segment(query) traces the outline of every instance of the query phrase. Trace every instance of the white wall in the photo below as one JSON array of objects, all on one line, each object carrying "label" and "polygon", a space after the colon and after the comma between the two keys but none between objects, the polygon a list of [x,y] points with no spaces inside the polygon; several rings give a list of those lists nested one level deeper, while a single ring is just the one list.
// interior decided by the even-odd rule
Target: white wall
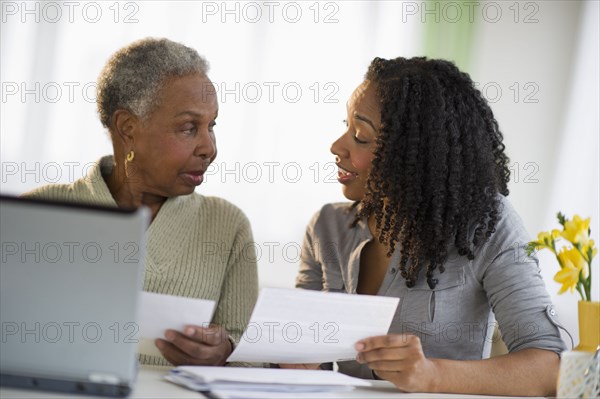
[{"label": "white wall", "polygon": [[[46,183],[71,181],[84,174],[85,165],[112,150],[95,113],[93,83],[107,58],[119,47],[146,36],[165,36],[195,48],[211,62],[211,77],[221,89],[217,133],[219,156],[200,193],[225,197],[240,206],[251,220],[261,256],[259,260],[260,283],[264,286],[292,286],[297,264],[297,250],[310,216],[325,202],[344,200],[333,174],[329,145],[342,131],[346,99],[363,76],[372,57],[420,56],[424,22],[436,17],[425,13],[425,3],[391,1],[279,2],[270,17],[266,2],[228,2],[225,10],[222,2],[75,2],[71,9],[63,2],[6,2],[2,2],[0,69],[2,84],[0,127],[1,192],[18,194]],[[531,234],[556,226],[552,216],[557,210],[593,216],[592,235],[598,240],[598,3],[570,1],[524,2],[477,2],[472,15],[475,33],[471,75],[485,89],[505,136],[508,152],[519,175],[511,185],[511,197]],[[554,298],[570,330],[575,330],[574,296]],[[559,289],[552,279],[557,265],[542,255],[542,268],[551,294]],[[444,20],[444,3],[439,3],[440,17]],[[275,86],[271,99],[268,86]],[[298,86],[303,93],[295,100]],[[263,93],[256,99],[258,86]],[[472,18],[466,11],[461,18]]]}]

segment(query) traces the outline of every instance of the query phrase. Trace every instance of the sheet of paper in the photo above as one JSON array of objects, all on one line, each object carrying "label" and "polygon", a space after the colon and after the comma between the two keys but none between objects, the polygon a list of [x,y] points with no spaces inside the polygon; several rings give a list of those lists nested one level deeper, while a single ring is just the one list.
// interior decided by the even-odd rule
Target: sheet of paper
[{"label": "sheet of paper", "polygon": [[330,371],[318,370],[303,370],[256,368],[238,368],[234,370],[230,367],[186,366],[181,366],[174,369],[165,378],[170,381],[198,391],[212,391],[221,390],[273,392],[316,392],[347,391],[356,386],[371,386],[369,381]]},{"label": "sheet of paper", "polygon": [[220,399],[340,399],[340,391],[322,392],[324,391],[314,392],[275,392],[230,390],[211,390],[211,396]]},{"label": "sheet of paper", "polygon": [[292,289],[265,288],[261,292],[252,314],[251,319],[237,347],[227,361],[286,363],[320,363],[355,359],[357,353],[353,345],[359,340],[370,336],[385,335],[388,331],[400,299],[382,296],[352,295],[340,293],[328,293],[308,290]]},{"label": "sheet of paper", "polygon": [[165,330],[170,329],[182,331],[186,325],[190,325],[207,326],[212,319],[216,301],[189,298],[145,292],[140,293],[139,331],[137,336],[140,338],[138,346],[138,352],[143,354],[152,355],[160,355],[160,353],[154,344],[154,339],[159,338],[163,338]]}]

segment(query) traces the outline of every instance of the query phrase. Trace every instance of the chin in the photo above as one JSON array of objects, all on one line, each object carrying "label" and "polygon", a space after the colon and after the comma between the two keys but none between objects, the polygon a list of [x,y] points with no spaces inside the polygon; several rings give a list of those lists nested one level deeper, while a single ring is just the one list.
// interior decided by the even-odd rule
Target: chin
[{"label": "chin", "polygon": [[200,186],[196,186],[192,187],[188,187],[181,195],[188,195],[193,193],[197,187],[199,187]]},{"label": "chin", "polygon": [[171,196],[183,196],[192,194],[197,186],[184,186],[174,190],[171,192]]}]

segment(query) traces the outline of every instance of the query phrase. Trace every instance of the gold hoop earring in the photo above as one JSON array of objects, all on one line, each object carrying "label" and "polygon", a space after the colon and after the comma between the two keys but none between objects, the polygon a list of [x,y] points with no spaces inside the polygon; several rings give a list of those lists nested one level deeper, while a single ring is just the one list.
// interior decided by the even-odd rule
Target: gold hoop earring
[{"label": "gold hoop earring", "polygon": [[129,170],[130,168],[129,163],[133,161],[135,157],[135,154],[133,150],[131,150],[127,153],[126,157],[125,164],[124,162],[125,175],[128,179],[129,175]]}]

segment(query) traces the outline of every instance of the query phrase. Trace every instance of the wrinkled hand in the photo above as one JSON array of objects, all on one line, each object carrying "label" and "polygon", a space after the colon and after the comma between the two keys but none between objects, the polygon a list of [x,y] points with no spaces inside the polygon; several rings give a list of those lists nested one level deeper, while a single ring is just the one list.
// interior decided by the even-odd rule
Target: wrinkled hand
[{"label": "wrinkled hand", "polygon": [[320,368],[320,363],[316,363],[296,364],[287,364],[281,363],[280,362],[279,367],[283,369],[300,369],[315,370],[319,370]]},{"label": "wrinkled hand", "polygon": [[400,390],[410,392],[434,392],[437,379],[437,368],[435,362],[426,358],[423,352],[420,340],[417,336],[406,334],[389,334],[382,336],[370,337],[357,342],[354,346],[359,353],[356,359],[359,363],[368,365],[379,377],[395,384]]},{"label": "wrinkled hand", "polygon": [[190,325],[186,326],[183,333],[173,330],[165,330],[165,339],[156,339],[155,344],[162,354],[168,361],[177,366],[182,365],[204,365],[221,366],[225,365],[226,360],[233,350],[231,343],[228,338],[228,333],[223,327],[216,325],[211,325],[207,327],[203,327]]}]

